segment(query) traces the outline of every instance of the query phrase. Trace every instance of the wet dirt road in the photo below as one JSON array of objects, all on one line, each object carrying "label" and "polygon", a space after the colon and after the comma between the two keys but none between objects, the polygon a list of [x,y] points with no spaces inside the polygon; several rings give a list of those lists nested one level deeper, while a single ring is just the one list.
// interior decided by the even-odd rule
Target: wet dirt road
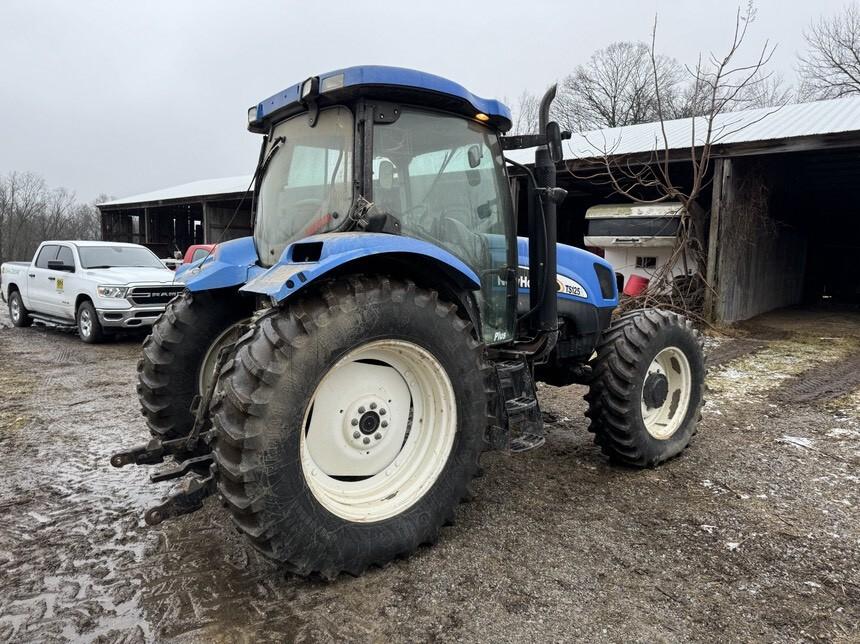
[{"label": "wet dirt road", "polygon": [[445,530],[438,546],[357,579],[343,577],[330,584],[286,577],[240,540],[213,498],[201,512],[155,528],[144,527],[141,513],[171,487],[145,484],[145,469],[111,469],[107,459],[116,448],[147,439],[134,392],[138,340],[128,339],[92,348],[68,333],[45,329],[0,329],[0,641],[547,641],[859,641],[860,631],[860,393],[853,364],[860,352],[860,315],[779,313],[758,321],[736,339],[709,340],[718,363],[709,377],[709,398],[699,436],[686,454],[656,470],[636,471],[608,465],[592,445],[583,416],[582,387],[540,389],[550,434],[545,447],[522,455],[494,454],[485,457],[486,475],[476,484],[477,498],[459,509],[457,525]]}]

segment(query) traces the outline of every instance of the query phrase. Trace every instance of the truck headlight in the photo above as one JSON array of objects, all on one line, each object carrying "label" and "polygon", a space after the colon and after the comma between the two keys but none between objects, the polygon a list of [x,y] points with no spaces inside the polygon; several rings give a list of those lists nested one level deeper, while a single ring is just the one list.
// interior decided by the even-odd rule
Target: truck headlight
[{"label": "truck headlight", "polygon": [[127,287],[123,286],[114,286],[106,285],[106,286],[97,286],[97,293],[100,297],[107,298],[124,298],[126,295]]}]

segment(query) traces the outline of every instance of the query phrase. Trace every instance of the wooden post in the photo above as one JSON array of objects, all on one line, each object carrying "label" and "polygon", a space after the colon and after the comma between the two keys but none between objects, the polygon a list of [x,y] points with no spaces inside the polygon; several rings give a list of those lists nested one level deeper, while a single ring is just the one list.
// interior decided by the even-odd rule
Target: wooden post
[{"label": "wooden post", "polygon": [[710,287],[705,290],[705,318],[712,322],[718,322],[718,307],[720,295],[718,264],[721,210],[725,207],[726,187],[731,178],[731,159],[721,158],[715,160],[709,230],[706,280]]},{"label": "wooden post", "polygon": [[211,237],[209,229],[209,214],[208,203],[205,201],[202,202],[203,243],[208,244]]}]

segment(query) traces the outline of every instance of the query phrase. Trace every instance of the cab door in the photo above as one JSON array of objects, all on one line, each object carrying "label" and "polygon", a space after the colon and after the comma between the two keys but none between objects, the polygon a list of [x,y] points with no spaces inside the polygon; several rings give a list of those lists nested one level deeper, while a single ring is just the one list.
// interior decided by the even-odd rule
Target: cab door
[{"label": "cab door", "polygon": [[65,245],[60,245],[58,251],[56,260],[73,269],[66,271],[49,269],[48,281],[53,283],[54,290],[49,304],[51,308],[49,312],[53,315],[69,320],[75,320],[74,300],[79,291],[77,287],[79,279],[78,272],[79,266],[76,262],[72,247]]},{"label": "cab door", "polygon": [[24,304],[35,313],[54,315],[50,307],[55,295],[55,279],[48,279],[54,276],[55,271],[48,270],[48,262],[56,259],[59,249],[59,245],[46,244],[40,248],[35,259],[28,272],[27,302]]}]

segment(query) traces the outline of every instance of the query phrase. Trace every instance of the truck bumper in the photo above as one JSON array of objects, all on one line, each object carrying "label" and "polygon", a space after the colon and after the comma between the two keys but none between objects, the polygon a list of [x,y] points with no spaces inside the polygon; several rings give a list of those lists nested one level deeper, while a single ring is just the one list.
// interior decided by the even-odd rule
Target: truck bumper
[{"label": "truck bumper", "polygon": [[126,328],[130,329],[151,326],[165,310],[165,306],[158,307],[134,307],[127,309],[97,309],[99,321],[103,327],[110,328]]}]

